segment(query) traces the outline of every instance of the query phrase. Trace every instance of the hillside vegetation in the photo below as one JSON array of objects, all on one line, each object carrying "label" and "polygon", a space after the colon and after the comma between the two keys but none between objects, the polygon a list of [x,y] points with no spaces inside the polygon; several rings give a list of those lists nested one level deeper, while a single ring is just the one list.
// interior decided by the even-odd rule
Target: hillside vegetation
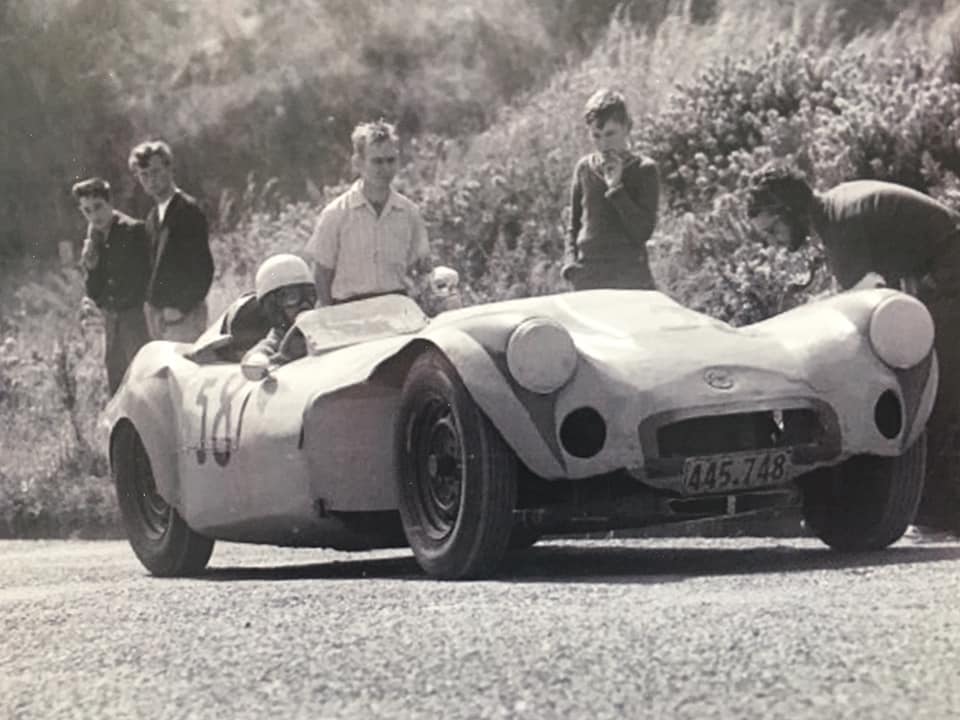
[{"label": "hillside vegetation", "polygon": [[[770,160],[800,167],[819,188],[856,176],[890,179],[916,187],[960,208],[960,65],[953,39],[960,13],[937,2],[748,1],[623,3],[611,18],[585,2],[486,2],[483,11],[429,1],[404,14],[405,3],[328,3],[297,0],[303,13],[271,11],[272,4],[235,1],[237,24],[220,25],[220,44],[202,45],[196,16],[175,13],[176,3],[140,7],[143,17],[126,16],[138,2],[48,2],[47,33],[79,12],[128,30],[114,38],[132,53],[108,84],[95,72],[90,86],[125,108],[115,126],[101,124],[97,109],[68,94],[45,97],[63,105],[37,126],[37,142],[4,145],[4,177],[12,193],[32,186],[31,204],[15,205],[24,218],[49,206],[90,146],[99,146],[122,190],[122,205],[135,210],[142,202],[122,168],[129,143],[148,129],[162,129],[181,151],[183,185],[204,195],[216,223],[217,276],[211,298],[212,312],[252,284],[252,271],[270,251],[300,249],[323,203],[346,178],[346,135],[355,120],[380,112],[400,122],[410,140],[399,186],[422,204],[437,259],[461,269],[468,302],[563,290],[559,272],[570,173],[577,157],[588,149],[580,117],[584,99],[600,84],[623,88],[634,112],[634,143],[659,162],[664,190],[659,226],[650,247],[660,285],[684,303],[735,323],[751,322],[803,301],[828,285],[822,273],[805,292],[785,294],[786,281],[807,277],[809,256],[785,257],[759,244],[743,213],[743,194],[748,174]],[[105,401],[101,329],[96,317],[80,317],[81,279],[75,269],[17,263],[17,276],[0,284],[0,534],[95,532],[115,525],[115,514],[97,416]],[[50,255],[59,234],[16,246],[4,240],[8,254]],[[79,237],[83,229],[67,198],[61,197],[63,222]],[[63,24],[64,50],[86,59],[97,52],[70,39]],[[171,51],[152,64],[139,48],[156,48],[162,34]],[[562,18],[591,18],[574,31]]]}]

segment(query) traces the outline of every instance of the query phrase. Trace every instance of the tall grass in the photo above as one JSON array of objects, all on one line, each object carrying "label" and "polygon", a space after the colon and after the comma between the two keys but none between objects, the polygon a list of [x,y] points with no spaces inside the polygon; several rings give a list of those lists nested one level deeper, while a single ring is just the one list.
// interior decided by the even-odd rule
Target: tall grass
[{"label": "tall grass", "polygon": [[[580,117],[583,102],[598,85],[624,89],[634,114],[633,143],[660,163],[665,192],[660,220],[650,248],[657,282],[683,302],[734,322],[749,322],[806,298],[786,296],[785,281],[804,273],[806,258],[788,258],[760,246],[742,215],[743,183],[748,173],[771,158],[802,166],[820,186],[867,172],[893,179],[912,178],[933,194],[950,199],[957,187],[954,155],[960,130],[960,76],[952,39],[960,21],[960,10],[904,16],[890,27],[851,37],[843,18],[825,9],[836,5],[815,0],[759,4],[745,0],[721,0],[711,22],[692,17],[692,3],[683,3],[652,31],[618,19],[588,57],[562,70],[535,92],[499,111],[496,122],[482,133],[451,138],[422,134],[410,144],[407,164],[397,183],[423,207],[436,259],[461,269],[468,303],[561,290],[559,262],[565,228],[568,185],[575,160],[589,148]],[[82,282],[77,270],[21,267],[7,271],[0,293],[0,534],[62,534],[116,530],[116,513],[106,472],[103,430],[96,421],[105,399],[101,326],[81,313]],[[258,181],[251,174],[245,190],[220,193],[213,246],[218,273],[208,303],[215,314],[240,292],[251,288],[256,265],[271,252],[301,250],[321,206],[339,187],[314,188],[307,200],[286,200],[277,181]]]}]

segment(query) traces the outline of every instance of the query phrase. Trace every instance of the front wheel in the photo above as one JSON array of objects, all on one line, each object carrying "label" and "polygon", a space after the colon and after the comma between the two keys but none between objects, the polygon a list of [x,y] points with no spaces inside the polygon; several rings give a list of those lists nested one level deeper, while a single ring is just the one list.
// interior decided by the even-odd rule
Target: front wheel
[{"label": "front wheel", "polygon": [[192,531],[173,507],[166,502],[157,491],[150,461],[139,434],[132,426],[120,428],[112,449],[112,466],[121,517],[131,546],[138,558],[148,571],[157,576],[187,576],[196,574],[204,569],[212,553],[215,542]]},{"label": "front wheel", "polygon": [[926,437],[922,434],[910,449],[898,457],[854,456],[839,466],[815,471],[801,480],[803,495],[803,517],[811,531],[833,549],[841,551],[865,551],[885,548],[900,538],[914,518],[923,490],[926,452]]},{"label": "front wheel", "polygon": [[516,499],[517,459],[495,428],[471,398],[455,369],[441,353],[430,350],[415,361],[404,384],[397,421],[396,448],[399,477],[399,504],[405,535],[421,567],[430,575],[445,579],[479,578],[494,574],[510,541]]}]

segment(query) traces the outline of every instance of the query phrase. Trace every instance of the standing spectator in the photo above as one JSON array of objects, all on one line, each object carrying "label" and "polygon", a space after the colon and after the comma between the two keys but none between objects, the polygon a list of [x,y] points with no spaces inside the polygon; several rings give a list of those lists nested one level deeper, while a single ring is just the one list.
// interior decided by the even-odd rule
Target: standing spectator
[{"label": "standing spectator", "polygon": [[100,309],[104,317],[105,340],[105,361],[110,395],[115,393],[129,364],[141,346],[149,340],[143,306],[150,269],[149,248],[144,223],[113,209],[110,184],[101,178],[91,178],[72,185],[72,192],[80,211],[88,223],[88,232],[81,255],[81,264],[86,274],[85,293]]},{"label": "standing spectator", "polygon": [[659,177],[654,160],[633,153],[627,148],[632,123],[622,93],[601,88],[586,102],[584,118],[597,151],[580,158],[574,170],[571,194],[571,223],[565,245],[562,275],[578,290],[603,288],[654,289],[654,284],[647,256],[646,244],[656,225],[659,196]]},{"label": "standing spectator", "polygon": [[314,263],[314,274],[321,304],[333,304],[393,293],[409,294],[412,284],[411,275],[430,271],[429,245],[426,227],[417,206],[410,200],[390,187],[398,166],[399,144],[394,126],[382,121],[359,124],[352,133],[353,163],[360,177],[348,190],[329,203],[321,212],[314,231],[304,248],[304,255]]},{"label": "standing spectator", "polygon": [[163,140],[140,143],[130,152],[129,165],[144,190],[155,202],[145,221],[151,244],[151,276],[147,287],[145,313],[151,338],[192,343],[207,326],[206,298],[213,278],[213,262],[209,245],[207,220],[197,201],[175,186],[173,172],[173,155],[168,145]]},{"label": "standing spectator", "polygon": [[866,180],[844,182],[825,192],[815,192],[800,174],[784,169],[764,169],[752,180],[748,211],[756,226],[780,244],[796,251],[807,241],[811,226],[822,241],[828,265],[838,285],[842,290],[885,286],[912,291],[929,308],[935,324],[939,377],[938,394],[929,424],[926,483],[916,523],[930,529],[960,531],[960,465],[958,461],[960,410],[960,232],[956,213],[922,193],[894,183]]}]

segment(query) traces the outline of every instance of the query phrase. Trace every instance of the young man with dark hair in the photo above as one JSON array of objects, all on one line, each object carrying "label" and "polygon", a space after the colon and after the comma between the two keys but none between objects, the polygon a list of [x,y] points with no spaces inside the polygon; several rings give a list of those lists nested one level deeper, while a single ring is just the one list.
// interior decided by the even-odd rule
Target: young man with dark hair
[{"label": "young man with dark hair", "polygon": [[81,264],[86,274],[85,285],[86,294],[100,309],[104,318],[105,340],[105,362],[110,394],[115,393],[129,364],[137,352],[149,339],[143,309],[143,305],[150,267],[148,241],[144,224],[114,209],[112,202],[110,184],[97,176],[72,185],[72,194],[89,226],[81,255]]},{"label": "young man with dark hair", "polygon": [[313,261],[317,288],[321,304],[333,304],[393,293],[410,294],[411,274],[426,274],[431,270],[430,249],[425,223],[415,203],[390,187],[399,164],[399,142],[394,125],[381,121],[359,124],[352,133],[353,163],[360,177],[347,191],[329,203],[322,211],[313,234],[304,247],[304,256]]},{"label": "young man with dark hair", "polygon": [[198,202],[175,185],[173,173],[173,153],[164,141],[148,141],[133,148],[129,158],[129,166],[144,190],[156,202],[145,220],[151,244],[151,273],[146,295],[145,313],[152,338],[192,343],[207,326],[206,297],[212,282],[214,268],[209,243],[207,219]]},{"label": "young man with dark hair", "polygon": [[584,119],[596,151],[581,158],[574,170],[571,192],[571,223],[565,244],[562,274],[576,290],[602,288],[653,289],[654,283],[648,260],[646,244],[655,229],[659,199],[659,175],[653,160],[629,151],[629,135],[632,123],[623,94],[602,88],[590,97],[585,106]]},{"label": "young man with dark hair", "polygon": [[960,215],[921,192],[894,183],[868,180],[846,181],[825,192],[815,192],[800,173],[789,169],[765,168],[752,178],[747,211],[756,226],[776,243],[797,251],[807,240],[812,228],[822,241],[828,266],[841,290],[887,286],[905,290],[916,295],[930,309],[936,328],[936,349],[939,365],[939,391],[929,423],[926,485],[916,521],[922,526],[960,533],[960,337]]}]

